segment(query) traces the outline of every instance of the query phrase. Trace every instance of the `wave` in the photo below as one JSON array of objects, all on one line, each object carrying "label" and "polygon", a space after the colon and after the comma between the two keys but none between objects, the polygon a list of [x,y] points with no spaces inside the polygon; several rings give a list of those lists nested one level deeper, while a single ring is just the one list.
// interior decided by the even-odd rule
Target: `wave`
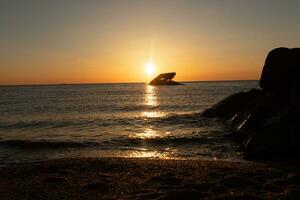
[{"label": "wave", "polygon": [[212,120],[210,119],[204,118],[202,117],[202,113],[198,112],[193,113],[177,114],[169,114],[165,116],[161,117],[153,118],[153,122],[155,122],[159,123],[159,122],[167,124],[188,124],[197,124],[201,123],[203,125],[207,124],[208,122],[212,122]]},{"label": "wave", "polygon": [[224,138],[217,135],[216,133],[213,137],[211,133],[209,136],[207,135],[183,136],[179,137],[172,136],[151,138],[142,138],[125,136],[121,137],[113,138],[103,141],[84,141],[80,142],[72,141],[62,141],[40,140],[4,140],[0,141],[0,146],[10,148],[15,148],[28,150],[33,149],[51,149],[74,148],[95,148],[100,150],[107,149],[111,149],[127,147],[140,147],[145,146],[152,147],[175,146],[179,146],[186,145],[190,146],[195,145],[213,145],[217,143],[224,143]]},{"label": "wave", "polygon": [[97,146],[99,145],[98,143],[90,142],[79,142],[59,141],[50,141],[42,140],[38,141],[28,140],[2,140],[4,141],[0,141],[0,146],[16,148],[27,149],[49,149],[54,148],[52,149],[63,148],[80,148]]},{"label": "wave", "polygon": [[162,116],[155,117],[139,116],[133,116],[113,118],[90,118],[82,119],[78,118],[61,120],[59,119],[48,120],[16,121],[17,122],[11,121],[0,121],[0,129],[4,130],[19,129],[27,129],[44,128],[49,129],[53,128],[78,127],[82,128],[86,127],[93,128],[93,127],[97,128],[107,126],[117,126],[115,125],[124,126],[131,126],[135,124],[139,124],[150,125],[152,124],[157,125],[164,125],[183,124],[188,125],[197,124],[203,126],[213,123],[212,119],[206,119],[201,117],[201,113],[189,113],[185,114],[170,114]]},{"label": "wave", "polygon": [[191,145],[193,144],[197,145],[206,144],[211,144],[217,142],[217,140],[213,140],[212,138],[208,137],[160,137],[162,138],[159,137],[155,138],[149,138],[145,139],[137,138],[117,139],[111,140],[110,143],[114,143],[115,145],[128,146],[145,146],[147,145],[151,146],[155,146],[182,145]]},{"label": "wave", "polygon": [[0,120],[0,129],[6,130],[15,129],[21,129],[42,128],[50,128],[48,129],[54,128],[75,127],[82,127],[92,125],[94,125],[98,127],[111,125],[115,125],[117,123],[124,125],[127,123],[129,125],[124,119],[117,119],[119,120],[114,119],[108,120],[109,119],[102,120],[104,119],[73,119],[75,120],[72,119],[68,120],[52,120],[46,121],[48,120],[33,121],[29,121],[9,122],[1,122]]}]

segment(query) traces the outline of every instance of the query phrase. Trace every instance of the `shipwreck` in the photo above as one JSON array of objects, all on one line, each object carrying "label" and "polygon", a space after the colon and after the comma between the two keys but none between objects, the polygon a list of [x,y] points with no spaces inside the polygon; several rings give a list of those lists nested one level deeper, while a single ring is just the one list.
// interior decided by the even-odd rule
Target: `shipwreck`
[{"label": "shipwreck", "polygon": [[149,83],[149,85],[183,85],[179,83],[171,79],[173,79],[174,78],[176,74],[175,72],[170,72],[172,73],[166,73],[160,74]]}]

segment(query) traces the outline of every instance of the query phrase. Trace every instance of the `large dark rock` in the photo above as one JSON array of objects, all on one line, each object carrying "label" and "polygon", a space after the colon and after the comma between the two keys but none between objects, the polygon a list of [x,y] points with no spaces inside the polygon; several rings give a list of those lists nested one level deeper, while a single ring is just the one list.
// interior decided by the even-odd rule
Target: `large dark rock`
[{"label": "large dark rock", "polygon": [[299,118],[300,108],[299,104],[300,96],[300,78],[298,78],[300,65],[300,49],[296,49],[278,48],[270,52],[267,57],[260,81],[260,85],[263,90],[257,90],[253,89],[247,92],[236,93],[228,97],[215,105],[211,108],[203,112],[203,116],[208,117],[216,117],[221,118],[232,127],[232,131],[228,135],[238,143],[244,151],[246,156],[250,158],[275,158],[292,157],[298,159],[300,158],[298,154],[300,150],[300,116]]},{"label": "large dark rock", "polygon": [[300,64],[300,48],[287,49],[289,48],[280,47],[282,48],[277,48],[271,51],[268,55],[265,62],[262,73],[260,81],[260,86],[266,91],[276,92],[281,93],[286,93],[296,89],[297,89],[299,93],[300,78],[299,80]]},{"label": "large dark rock", "polygon": [[[256,105],[256,100],[262,96],[263,92],[262,90],[252,89],[251,91],[245,92],[236,93],[226,98],[215,105],[211,108],[203,112],[203,115],[207,117],[212,117],[217,116],[221,118],[229,119],[232,118],[236,118],[237,116],[238,115],[245,114],[249,111],[249,107],[250,109]],[[244,118],[241,116],[237,117],[239,118]]]}]

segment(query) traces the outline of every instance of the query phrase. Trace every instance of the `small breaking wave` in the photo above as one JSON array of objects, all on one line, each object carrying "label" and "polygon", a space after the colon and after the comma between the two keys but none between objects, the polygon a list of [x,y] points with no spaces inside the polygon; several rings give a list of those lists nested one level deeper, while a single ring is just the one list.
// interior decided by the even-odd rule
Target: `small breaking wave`
[{"label": "small breaking wave", "polygon": [[195,112],[193,113],[174,114],[169,114],[165,116],[161,117],[153,118],[151,122],[162,123],[167,125],[174,124],[195,125],[196,124],[202,126],[207,126],[216,125],[216,123],[218,123],[217,119],[210,119],[202,117],[202,113],[200,112]]},{"label": "small breaking wave", "polygon": [[179,137],[171,136],[162,137],[146,138],[132,137],[132,136],[112,138],[107,140],[101,141],[82,141],[78,142],[74,141],[62,141],[40,140],[4,140],[0,141],[0,146],[5,147],[11,148],[26,149],[51,149],[74,148],[87,148],[108,149],[112,149],[118,147],[134,147],[147,146],[152,147],[171,146],[194,145],[203,145],[214,144],[219,142],[224,138],[216,136],[214,137],[203,135],[201,136],[183,136]]},{"label": "small breaking wave", "polygon": [[92,142],[79,142],[59,141],[50,141],[42,140],[38,141],[28,140],[2,140],[4,141],[0,141],[0,146],[15,148],[28,149],[46,149],[69,148],[78,148],[93,147],[99,145],[98,143]]},{"label": "small breaking wave", "polygon": [[117,145],[124,146],[147,146],[145,145],[152,146],[158,146],[156,147],[163,146],[172,146],[191,145],[197,145],[217,143],[218,141],[214,139],[207,137],[158,137],[156,138],[149,138],[145,139],[139,138],[116,139],[111,140],[110,143],[113,143]]},{"label": "small breaking wave", "polygon": [[29,121],[9,122],[0,122],[0,129],[4,130],[23,129],[36,129],[40,128],[49,129],[61,128],[84,127],[88,127],[93,125],[99,127],[100,127],[119,124],[120,125],[129,125],[131,124],[127,121],[129,120],[119,119],[105,119],[107,120],[99,119],[71,119],[67,120],[52,120],[46,121],[48,120],[33,121]]},{"label": "small breaking wave", "polygon": [[151,117],[143,116],[135,116],[119,118],[98,118],[90,119],[92,118],[80,119],[73,118],[67,119],[62,119],[40,120],[14,121],[0,121],[0,130],[25,130],[46,129],[80,128],[78,127],[86,128],[92,128],[99,129],[100,127],[115,126],[120,126],[122,127],[127,126],[131,126],[136,124],[147,125],[154,125],[165,126],[174,125],[205,126],[215,126],[217,122],[212,119],[209,119],[201,117],[201,113],[197,113],[175,114],[168,114],[160,116]]}]

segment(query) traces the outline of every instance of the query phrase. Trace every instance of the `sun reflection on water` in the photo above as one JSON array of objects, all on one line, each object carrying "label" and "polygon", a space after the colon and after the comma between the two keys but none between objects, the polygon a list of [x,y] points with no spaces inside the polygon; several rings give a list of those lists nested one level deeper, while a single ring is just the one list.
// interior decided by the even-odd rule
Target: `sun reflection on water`
[{"label": "sun reflection on water", "polygon": [[[158,131],[154,129],[150,126],[151,127],[145,127],[143,132],[138,133],[134,133],[129,135],[130,138],[139,139],[144,140],[145,143],[142,142],[139,150],[135,151],[128,152],[128,155],[125,157],[140,158],[152,158],[169,159],[173,158],[172,152],[168,148],[164,151],[150,150],[147,146],[147,140],[155,139],[160,138],[167,137],[170,133],[168,132],[164,132]],[[159,100],[157,94],[157,89],[155,86],[147,85],[146,84],[145,89],[144,101],[143,103],[146,107],[146,108],[151,110],[141,111],[141,116],[146,120],[151,120],[148,118],[157,118],[162,117],[166,115],[167,114],[161,111],[154,111],[153,108],[156,109],[159,105]]]},{"label": "sun reflection on water", "polygon": [[147,128],[144,132],[135,134],[134,136],[135,138],[144,139],[149,139],[161,137],[161,135],[154,130],[150,128]]},{"label": "sun reflection on water", "polygon": [[142,117],[151,118],[155,118],[162,117],[166,115],[167,114],[163,112],[153,111],[145,111],[141,113]]},{"label": "sun reflection on water", "polygon": [[133,158],[153,158],[168,159],[172,159],[172,158],[168,153],[164,153],[156,151],[135,151],[131,152],[128,156],[128,157]]},{"label": "sun reflection on water", "polygon": [[[151,108],[159,106],[159,101],[157,95],[157,88],[155,86],[147,85],[146,84],[145,90],[144,105]],[[162,117],[166,115],[166,113],[159,111],[144,111],[141,113],[142,117],[151,118],[153,118]]]},{"label": "sun reflection on water", "polygon": [[158,106],[158,102],[156,87],[150,85],[146,85],[146,87],[144,102],[145,105],[153,107]]},{"label": "sun reflection on water", "polygon": [[167,148],[157,151],[159,150],[152,150],[145,148],[141,148],[138,150],[132,151],[128,153],[126,157],[137,158],[151,158],[168,159],[180,159],[180,158],[176,156],[177,149],[171,148]]}]

